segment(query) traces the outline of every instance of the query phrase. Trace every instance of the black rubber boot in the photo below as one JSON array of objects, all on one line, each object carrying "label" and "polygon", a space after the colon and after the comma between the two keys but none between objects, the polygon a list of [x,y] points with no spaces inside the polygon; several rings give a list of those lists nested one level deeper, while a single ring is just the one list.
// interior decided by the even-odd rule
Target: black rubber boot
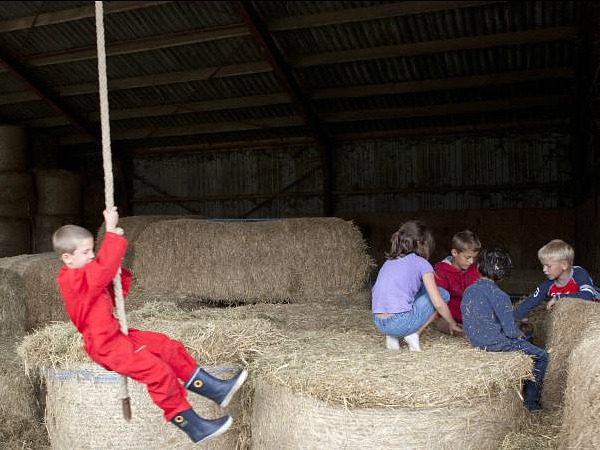
[{"label": "black rubber boot", "polygon": [[185,385],[187,389],[210,399],[222,407],[227,406],[235,393],[244,383],[248,374],[245,369],[240,370],[233,378],[226,380],[222,380],[214,377],[199,367]]},{"label": "black rubber boot", "polygon": [[180,413],[171,420],[171,422],[186,433],[194,443],[200,443],[223,434],[232,425],[232,419],[229,415],[213,420],[204,419],[197,415],[193,409],[189,409]]}]

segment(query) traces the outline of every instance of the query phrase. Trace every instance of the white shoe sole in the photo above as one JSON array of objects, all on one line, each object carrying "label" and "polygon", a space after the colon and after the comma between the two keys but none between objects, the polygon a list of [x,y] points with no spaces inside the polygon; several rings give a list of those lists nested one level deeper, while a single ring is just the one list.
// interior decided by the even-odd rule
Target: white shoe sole
[{"label": "white shoe sole", "polygon": [[243,369],[238,378],[236,382],[230,391],[226,396],[219,404],[219,406],[224,407],[228,406],[228,405],[235,394],[247,379],[248,374],[247,370]]}]

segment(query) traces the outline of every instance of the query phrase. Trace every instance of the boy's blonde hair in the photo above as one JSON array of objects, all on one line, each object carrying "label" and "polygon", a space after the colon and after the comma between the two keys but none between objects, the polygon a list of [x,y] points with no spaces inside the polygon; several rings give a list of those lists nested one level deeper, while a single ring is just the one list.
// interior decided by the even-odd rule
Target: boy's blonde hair
[{"label": "boy's blonde hair", "polygon": [[73,254],[77,247],[83,240],[91,238],[93,239],[91,232],[84,228],[76,225],[64,225],[56,231],[53,235],[52,241],[54,250],[59,256],[65,253]]},{"label": "boy's blonde hair", "polygon": [[476,234],[469,230],[465,230],[457,233],[453,236],[451,243],[451,248],[461,252],[468,250],[479,252],[481,248],[481,242]]},{"label": "boy's blonde hair", "polygon": [[559,239],[556,239],[551,241],[542,247],[538,251],[538,258],[540,261],[549,260],[555,261],[566,260],[572,266],[574,259],[574,251],[573,247],[569,244]]}]

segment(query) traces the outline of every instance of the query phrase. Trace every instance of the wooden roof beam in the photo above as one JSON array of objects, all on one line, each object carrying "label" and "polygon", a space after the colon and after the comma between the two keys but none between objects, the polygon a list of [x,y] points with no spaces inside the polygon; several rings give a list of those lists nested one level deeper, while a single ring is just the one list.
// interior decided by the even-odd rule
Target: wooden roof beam
[{"label": "wooden roof beam", "polygon": [[[10,32],[51,25],[55,25],[95,17],[95,12],[94,5],[92,5],[58,11],[45,13],[37,15],[1,21],[0,22],[0,33]],[[106,15],[141,9],[171,3],[170,1],[113,1],[111,2],[106,2],[104,13]]]},{"label": "wooden roof beam", "polygon": [[572,40],[577,37],[577,31],[575,27],[559,27],[534,30],[492,34],[487,35],[411,43],[373,48],[356,49],[329,53],[306,55],[301,55],[289,58],[290,64],[294,67],[307,67],[363,61],[378,59],[395,58],[478,49],[491,48],[512,45],[519,45]]}]

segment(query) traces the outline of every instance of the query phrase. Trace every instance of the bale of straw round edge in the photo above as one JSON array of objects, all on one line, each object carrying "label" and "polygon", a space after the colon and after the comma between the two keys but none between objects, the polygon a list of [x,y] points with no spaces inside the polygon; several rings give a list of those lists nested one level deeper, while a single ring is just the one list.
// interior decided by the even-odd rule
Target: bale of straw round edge
[{"label": "bale of straw round edge", "polygon": [[76,215],[43,215],[37,214],[34,219],[33,241],[32,243],[33,251],[37,253],[48,252],[53,251],[52,236],[57,229],[66,224],[80,224],[81,220],[80,216]]},{"label": "bale of straw round edge", "polygon": [[33,207],[33,181],[31,175],[27,173],[13,172],[0,173],[0,216],[14,218],[27,218],[31,216]]},{"label": "bale of straw round edge", "polygon": [[10,125],[0,125],[0,171],[24,171],[26,168],[26,150],[27,146],[26,137],[26,130],[21,127]]},{"label": "bale of straw round edge", "polygon": [[569,356],[577,344],[585,337],[584,332],[588,325],[600,322],[600,303],[575,299],[565,298],[559,300],[551,310],[548,328],[547,348],[549,355],[549,362],[542,392],[542,406],[546,409],[552,410],[558,408],[562,405],[567,373]]},{"label": "bale of straw round edge", "polygon": [[416,449],[449,448],[497,449],[507,433],[516,429],[524,410],[518,395],[522,379],[531,375],[531,359],[522,354],[482,352],[472,348],[461,338],[441,338],[422,353],[385,350],[381,336],[361,333],[338,333],[328,332],[306,332],[281,341],[250,364],[256,379],[252,421],[253,447],[267,450],[285,448],[289,450],[323,448],[332,449],[363,448],[387,450],[402,448]]},{"label": "bale of straw round edge", "polygon": [[[140,236],[136,245],[137,256],[134,269],[142,288],[156,292],[167,291],[204,299],[229,303],[272,303],[290,301],[303,301],[311,296],[353,292],[361,288],[371,267],[371,261],[360,235],[352,224],[339,219],[288,219],[256,222],[217,222],[201,220],[177,220],[151,224]],[[335,238],[335,250],[327,243]],[[322,248],[331,250],[323,253]]]},{"label": "bale of straw round edge", "polygon": [[24,289],[23,282],[20,276],[16,273],[6,269],[0,269],[0,311],[0,367],[4,361],[12,360],[15,355],[15,345],[25,335],[26,329],[26,311]]},{"label": "bale of straw round edge", "polygon": [[5,257],[19,255],[29,252],[30,246],[30,220],[14,218],[0,218],[0,257]]},{"label": "bale of straw round edge", "polygon": [[573,350],[569,359],[568,371],[563,414],[561,436],[560,434],[561,447],[566,449],[593,450],[600,448],[600,432],[598,428],[600,416],[600,360],[597,355],[600,347],[600,327],[597,323],[586,328],[583,333],[583,337]]},{"label": "bale of straw round edge", "polygon": [[35,173],[35,179],[37,199],[37,213],[41,215],[73,215],[77,216],[81,214],[81,209],[82,181],[80,175],[66,170],[37,170]]}]

